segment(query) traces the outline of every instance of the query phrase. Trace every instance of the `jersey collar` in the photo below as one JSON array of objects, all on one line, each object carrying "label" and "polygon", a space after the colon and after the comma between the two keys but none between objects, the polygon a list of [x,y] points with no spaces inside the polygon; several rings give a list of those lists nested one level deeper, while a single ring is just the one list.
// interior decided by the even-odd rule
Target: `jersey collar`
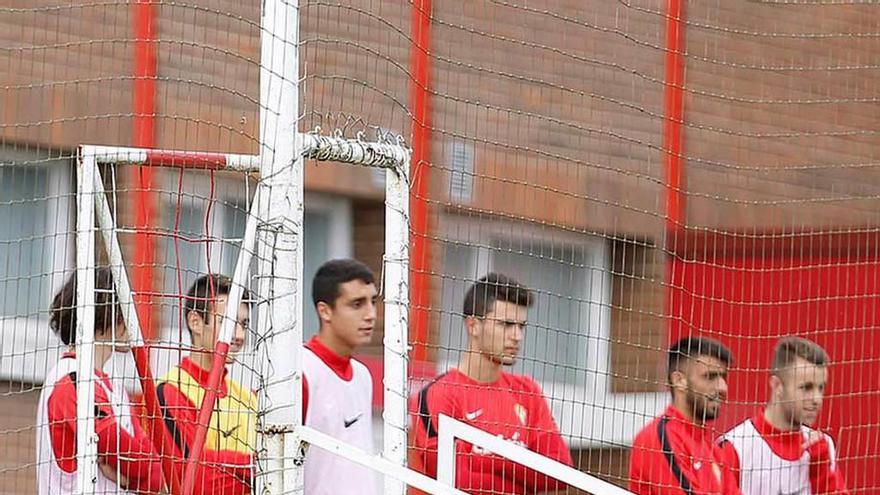
[{"label": "jersey collar", "polygon": [[767,421],[762,411],[751,418],[752,424],[774,453],[780,457],[787,460],[797,460],[802,456],[804,439],[800,429],[792,430],[780,430]]},{"label": "jersey collar", "polygon": [[669,418],[671,422],[676,424],[683,429],[692,437],[701,440],[712,441],[710,429],[705,426],[694,422],[683,413],[677,409],[674,405],[670,404],[665,411],[664,415]]},{"label": "jersey collar", "polygon": [[[194,378],[203,389],[207,389],[209,382],[210,371],[203,369],[196,364],[188,357],[186,357],[181,361],[180,368]],[[227,381],[226,379],[228,370],[224,368],[223,375],[219,385],[218,395],[221,399],[227,395]]]},{"label": "jersey collar", "polygon": [[313,336],[304,346],[317,355],[337,376],[346,381],[350,381],[353,377],[353,369],[350,356],[342,356],[337,354],[319,340],[317,336]]}]

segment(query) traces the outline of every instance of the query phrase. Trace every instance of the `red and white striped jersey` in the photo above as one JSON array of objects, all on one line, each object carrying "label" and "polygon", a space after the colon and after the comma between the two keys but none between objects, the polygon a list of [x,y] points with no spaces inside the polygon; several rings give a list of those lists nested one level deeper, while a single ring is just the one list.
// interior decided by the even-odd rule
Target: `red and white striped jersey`
[{"label": "red and white striped jersey", "polygon": [[[98,437],[98,452],[102,460],[128,480],[128,492],[99,471],[94,493],[154,493],[161,489],[161,472],[157,456],[143,430],[132,419],[129,399],[124,390],[114,387],[106,375],[99,371],[94,371],[91,378],[95,385],[95,432]],[[75,493],[77,478],[76,447],[76,382],[77,360],[73,354],[66,354],[47,375],[38,406],[36,431],[37,449],[37,470],[39,493],[43,495],[64,495]]]},{"label": "red and white striped jersey", "polygon": [[733,428],[719,439],[725,460],[736,473],[743,495],[810,495],[848,493],[838,470],[836,450],[832,437],[823,433],[822,439],[808,448],[804,448],[813,430],[803,425],[799,430],[786,431],[778,430],[767,421],[761,413]]}]

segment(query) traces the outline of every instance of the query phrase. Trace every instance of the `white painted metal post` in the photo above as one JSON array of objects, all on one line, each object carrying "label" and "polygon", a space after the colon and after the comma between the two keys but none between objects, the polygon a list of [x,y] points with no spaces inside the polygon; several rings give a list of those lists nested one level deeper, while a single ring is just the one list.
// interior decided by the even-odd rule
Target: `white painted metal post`
[{"label": "white painted metal post", "polygon": [[259,209],[261,191],[259,189],[253,198],[251,206],[248,211],[244,237],[241,244],[232,279],[232,286],[228,295],[226,309],[218,337],[219,342],[232,343],[237,322],[238,308],[241,302],[243,292],[247,284],[247,278],[254,252],[254,245],[258,222],[257,213]]},{"label": "white painted metal post", "polygon": [[293,432],[302,422],[301,414],[302,280],[303,251],[302,232],[303,207],[301,141],[297,131],[298,111],[299,0],[264,0],[262,13],[260,94],[261,192],[259,215],[264,224],[259,240],[259,299],[270,303],[258,317],[258,331],[266,347],[265,362],[262,368],[264,388],[261,407],[265,414],[262,420],[261,446],[266,456],[260,464],[268,469],[259,479],[255,494],[303,493],[302,463],[289,452],[299,452],[298,446],[284,445],[294,442]]},{"label": "white painted metal post", "polygon": [[[408,275],[409,263],[409,187],[408,175],[409,163],[406,159],[400,166],[386,169],[386,184],[384,279],[385,328],[384,333],[384,372],[383,457],[397,466],[405,466],[407,457],[406,419],[407,415],[407,390],[408,311],[409,305]],[[385,479],[385,495],[403,495],[407,489],[404,484],[387,473]]]},{"label": "white painted metal post", "polygon": [[94,376],[95,274],[94,201],[94,179],[97,169],[94,157],[80,156],[77,169],[76,270],[76,342],[77,364],[77,475],[76,493],[82,495],[95,493],[98,473],[97,465],[98,455],[94,419]]},{"label": "white painted metal post", "polygon": [[[121,308],[122,317],[129,335],[131,347],[139,347],[144,345],[143,336],[132,295],[130,283],[124,265],[122,252],[115,227],[113,217],[105,193],[100,171],[95,166],[94,181],[93,179],[95,209],[97,213],[98,226],[106,249],[117,295],[117,300]],[[96,157],[93,148],[84,145],[81,149],[82,154]]]}]

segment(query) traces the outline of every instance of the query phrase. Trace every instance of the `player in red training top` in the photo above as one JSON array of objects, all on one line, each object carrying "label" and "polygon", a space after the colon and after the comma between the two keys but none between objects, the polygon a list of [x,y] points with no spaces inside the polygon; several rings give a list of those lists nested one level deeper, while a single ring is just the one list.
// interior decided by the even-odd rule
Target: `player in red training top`
[{"label": "player in red training top", "polygon": [[728,463],[732,465],[744,495],[785,494],[848,494],[842,475],[838,469],[834,442],[830,436],[811,428],[821,409],[827,378],[828,355],[820,346],[806,339],[791,337],[780,340],[774,350],[769,381],[770,397],[764,410],[729,431],[719,441]]},{"label": "player in red training top", "polygon": [[672,395],[672,404],[659,416],[638,433],[633,443],[629,470],[630,491],[642,495],[740,495],[733,472],[724,462],[721,450],[716,444],[713,432],[706,424],[717,417],[721,405],[727,395],[727,372],[732,359],[730,351],[721,343],[708,338],[688,337],[680,340],[668,350],[668,380]]},{"label": "player in red training top", "polygon": [[[414,448],[422,469],[430,476],[436,477],[437,464],[438,416],[444,414],[567,465],[572,465],[570,452],[554,421],[549,407],[538,384],[529,377],[504,372],[502,367],[514,364],[523,340],[528,310],[532,300],[531,292],[509,277],[492,273],[482,278],[469,288],[465,296],[463,313],[468,339],[468,347],[457,367],[438,377],[412,398],[411,409],[413,416]],[[487,452],[460,440],[456,445],[456,487],[469,493],[484,494],[528,494],[564,488],[564,484],[521,465]]]},{"label": "player in red training top", "polygon": [[[238,495],[250,493],[253,463],[256,445],[256,418],[257,400],[255,394],[228,376],[228,366],[235,362],[236,353],[244,346],[250,319],[249,294],[245,289],[237,311],[235,329],[213,411],[211,415],[196,475],[194,494],[211,494]],[[185,321],[192,340],[192,353],[160,379],[156,394],[163,411],[164,421],[184,459],[188,459],[195,439],[198,421],[198,412],[207,389],[214,356],[213,352],[225,314],[232,281],[223,275],[204,275],[195,281],[187,294],[185,304]],[[183,482],[185,463],[175,463],[175,475]]]},{"label": "player in red training top", "polygon": [[[95,395],[95,432],[98,437],[99,471],[96,481],[96,493],[158,493],[162,487],[162,475],[158,456],[149,439],[131,413],[130,400],[125,390],[114,386],[102,369],[113,353],[129,351],[127,331],[121,318],[121,313],[114,296],[112,276],[109,267],[95,269],[95,318],[94,371],[93,375]],[[76,406],[77,362],[74,350],[76,331],[76,275],[62,287],[54,298],[51,308],[50,326],[53,330],[70,349],[47,375],[40,397],[37,424],[37,466],[39,494],[44,495],[75,494],[77,481],[77,410]]]}]

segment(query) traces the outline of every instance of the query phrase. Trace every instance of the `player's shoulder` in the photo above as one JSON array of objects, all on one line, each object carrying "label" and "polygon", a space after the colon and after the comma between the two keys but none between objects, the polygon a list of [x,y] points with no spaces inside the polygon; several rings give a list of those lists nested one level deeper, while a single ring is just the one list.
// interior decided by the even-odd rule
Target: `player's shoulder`
[{"label": "player's shoulder", "polygon": [[169,369],[166,373],[159,377],[158,382],[163,383],[179,383],[182,379],[185,373],[179,365],[175,365]]},{"label": "player's shoulder", "polygon": [[426,383],[421,387],[416,395],[421,401],[428,400],[429,396],[433,400],[441,400],[461,394],[464,387],[464,383],[456,379],[455,373],[447,371],[438,375]]},{"label": "player's shoulder", "polygon": [[256,401],[256,395],[254,391],[232,378],[227,376],[226,380],[228,390],[230,390],[237,400],[241,401],[248,405],[255,405]]},{"label": "player's shoulder", "polygon": [[653,418],[640,430],[636,434],[633,441],[633,447],[641,447],[652,446],[659,444],[658,435],[658,425],[662,417],[661,415]]},{"label": "player's shoulder", "polygon": [[728,442],[734,439],[753,435],[758,432],[754,427],[751,418],[747,418],[729,429],[718,438],[718,444],[722,443],[723,441]]},{"label": "player's shoulder", "polygon": [[370,376],[371,376],[368,366],[358,358],[352,358],[350,361],[355,373],[365,373]]},{"label": "player's shoulder", "polygon": [[527,375],[517,374],[502,372],[502,378],[506,385],[512,390],[522,391],[528,393],[539,394],[543,394],[542,388],[536,380]]}]

